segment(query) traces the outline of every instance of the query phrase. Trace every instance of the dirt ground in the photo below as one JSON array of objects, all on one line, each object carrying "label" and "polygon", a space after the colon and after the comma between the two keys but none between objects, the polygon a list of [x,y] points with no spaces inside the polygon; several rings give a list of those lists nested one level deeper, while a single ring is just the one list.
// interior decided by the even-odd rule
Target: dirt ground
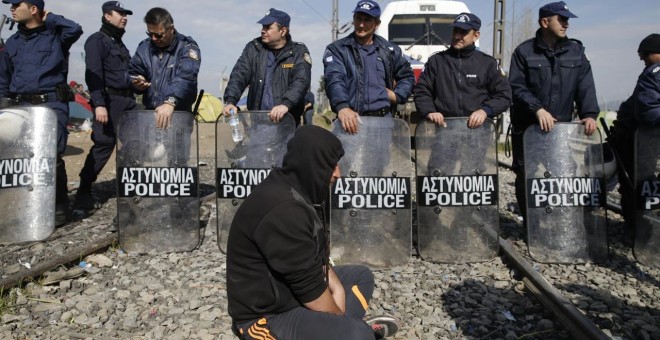
[{"label": "dirt ground", "polygon": [[[67,147],[64,156],[67,171],[69,191],[75,190],[79,185],[79,173],[83,166],[88,153],[93,144],[91,137],[91,131],[79,131],[76,127],[69,132]],[[215,158],[215,123],[198,123],[199,137],[199,158],[207,160]],[[115,152],[110,159],[98,177],[97,182],[111,180],[116,177],[116,173]]]}]

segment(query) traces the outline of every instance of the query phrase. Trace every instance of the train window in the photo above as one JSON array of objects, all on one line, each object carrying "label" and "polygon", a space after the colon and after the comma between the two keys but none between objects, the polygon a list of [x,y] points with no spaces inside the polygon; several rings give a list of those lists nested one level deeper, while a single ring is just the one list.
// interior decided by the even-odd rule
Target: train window
[{"label": "train window", "polygon": [[406,15],[395,15],[392,19],[388,26],[389,36],[389,41],[401,45],[409,44],[436,45],[448,45],[451,41],[451,31],[448,26],[453,22],[454,15],[420,14],[410,14]]}]

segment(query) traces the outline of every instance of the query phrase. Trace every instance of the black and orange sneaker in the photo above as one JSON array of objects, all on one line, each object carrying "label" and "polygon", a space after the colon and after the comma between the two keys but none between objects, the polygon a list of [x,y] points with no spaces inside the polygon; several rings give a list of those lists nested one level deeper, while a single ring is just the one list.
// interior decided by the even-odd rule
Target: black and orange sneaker
[{"label": "black and orange sneaker", "polygon": [[383,339],[387,337],[393,336],[399,329],[399,323],[395,318],[387,316],[377,316],[366,319],[367,324],[371,326],[377,339]]}]

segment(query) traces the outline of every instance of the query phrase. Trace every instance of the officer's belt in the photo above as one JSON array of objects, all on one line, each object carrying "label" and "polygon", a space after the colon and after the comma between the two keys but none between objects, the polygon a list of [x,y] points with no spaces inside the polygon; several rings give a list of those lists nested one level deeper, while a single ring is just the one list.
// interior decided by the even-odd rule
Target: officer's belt
[{"label": "officer's belt", "polygon": [[391,114],[391,111],[389,107],[385,107],[380,109],[371,111],[367,111],[360,114],[362,116],[366,116],[383,117],[388,114]]},{"label": "officer's belt", "polygon": [[106,87],[105,92],[109,95],[121,96],[126,97],[133,97],[133,92],[129,89],[119,89],[108,87]]},{"label": "officer's belt", "polygon": [[37,94],[10,94],[8,97],[20,103],[29,103],[35,105],[37,105],[49,102],[61,102],[61,101],[56,92],[49,92],[51,93]]}]

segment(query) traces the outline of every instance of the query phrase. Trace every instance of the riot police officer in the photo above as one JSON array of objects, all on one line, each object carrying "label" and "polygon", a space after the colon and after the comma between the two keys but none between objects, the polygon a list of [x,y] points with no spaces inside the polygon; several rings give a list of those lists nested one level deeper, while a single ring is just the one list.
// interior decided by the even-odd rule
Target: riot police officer
[{"label": "riot police officer", "polygon": [[102,25],[99,31],[91,35],[85,43],[85,55],[86,67],[85,80],[90,91],[95,120],[92,127],[93,131],[92,138],[94,144],[90,150],[80,174],[80,186],[77,192],[75,205],[83,210],[93,208],[93,198],[91,194],[92,185],[112,154],[116,141],[115,128],[114,124],[123,112],[135,109],[136,105],[126,74],[131,57],[129,52],[122,40],[127,22],[127,16],[134,13],[124,7],[120,1],[108,1],[102,5]]},{"label": "riot police officer", "polygon": [[[635,132],[639,126],[660,126],[660,34],[655,33],[647,36],[641,41],[637,52],[640,58],[644,63],[644,69],[638,79],[632,95],[626,101],[622,103],[617,113],[617,119],[615,123],[616,147],[623,163],[624,169],[629,175],[635,174],[635,162],[633,150],[635,149]],[[635,205],[630,203],[634,201],[634,189],[625,179],[622,172],[619,172],[619,191],[622,197],[621,202],[626,227],[630,230],[634,230]]]},{"label": "riot police officer", "polygon": [[44,0],[3,0],[3,3],[11,4],[12,19],[18,24],[18,31],[7,40],[2,62],[6,68],[0,75],[0,97],[7,98],[20,105],[45,105],[56,112],[58,123],[57,132],[56,205],[56,226],[65,223],[68,216],[67,178],[65,164],[62,156],[66,147],[68,134],[66,126],[69,115],[69,101],[73,99],[73,94],[67,83],[69,49],[79,39],[83,32],[81,25],[63,17],[45,10]]},{"label": "riot police officer", "polygon": [[147,28],[148,38],[142,41],[137,48],[136,52],[130,62],[128,72],[131,77],[131,84],[135,89],[144,94],[143,101],[145,108],[156,112],[156,125],[159,129],[168,127],[173,113],[176,109],[190,112],[197,96],[197,80],[201,59],[200,49],[193,38],[179,33],[175,28],[173,19],[170,13],[164,8],[155,7],[149,10],[144,18]]},{"label": "riot police officer", "polygon": [[580,41],[568,38],[566,32],[569,26],[569,19],[578,17],[569,11],[565,1],[547,3],[539,9],[539,28],[536,33],[535,37],[520,44],[515,50],[512,56],[509,76],[513,97],[513,104],[511,108],[513,169],[517,176],[515,183],[517,201],[524,217],[525,211],[523,134],[526,128],[538,123],[543,131],[550,131],[556,121],[569,122],[573,120],[573,112],[575,108],[588,136],[596,131],[595,119],[600,111],[598,106],[591,65],[585,54],[585,48]]}]

